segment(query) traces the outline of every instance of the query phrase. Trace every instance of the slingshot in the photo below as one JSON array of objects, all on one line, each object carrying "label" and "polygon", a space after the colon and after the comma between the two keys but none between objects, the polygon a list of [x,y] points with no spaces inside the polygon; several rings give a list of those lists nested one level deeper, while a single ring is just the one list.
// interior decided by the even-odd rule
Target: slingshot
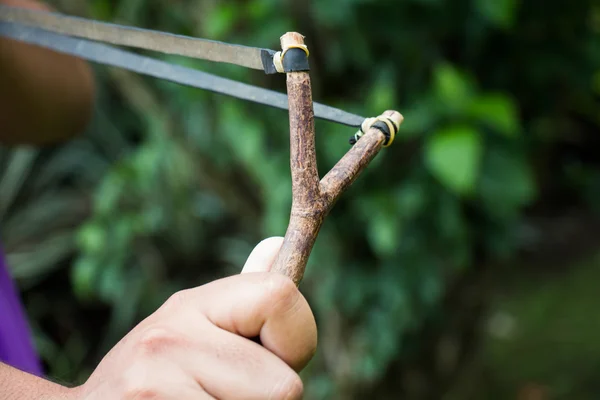
[{"label": "slingshot", "polygon": [[[403,119],[402,115],[395,111],[386,111],[376,118],[366,118],[318,103],[313,103],[308,61],[309,51],[301,34],[290,31],[281,37],[281,51],[249,47],[96,21],[52,13],[0,6],[0,35],[9,38],[79,57],[90,61],[113,66],[185,85],[207,90],[274,107],[289,110],[292,190],[292,202],[290,220],[281,249],[272,269],[291,278],[297,286],[301,282],[308,259],[323,221],[340,196],[354,181],[383,147],[391,145]],[[131,47],[238,65],[263,71],[268,74],[286,73],[287,95],[143,56],[98,42]],[[358,128],[358,132],[349,140],[353,146],[323,178],[319,179],[316,160],[314,117]]]}]

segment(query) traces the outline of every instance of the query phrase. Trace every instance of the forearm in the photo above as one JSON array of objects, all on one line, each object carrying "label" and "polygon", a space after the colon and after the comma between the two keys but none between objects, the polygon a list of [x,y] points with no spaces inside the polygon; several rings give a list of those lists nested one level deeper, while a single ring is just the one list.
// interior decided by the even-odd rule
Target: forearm
[{"label": "forearm", "polygon": [[[93,107],[94,85],[91,68],[83,61],[76,58],[12,40],[1,38],[0,46],[0,143],[9,144],[44,144],[55,143],[81,133],[86,127]],[[0,4],[44,10],[48,8],[34,0],[0,0]]]},{"label": "forearm", "polygon": [[59,385],[0,363],[0,399],[5,400],[69,400],[74,398],[74,390]]}]

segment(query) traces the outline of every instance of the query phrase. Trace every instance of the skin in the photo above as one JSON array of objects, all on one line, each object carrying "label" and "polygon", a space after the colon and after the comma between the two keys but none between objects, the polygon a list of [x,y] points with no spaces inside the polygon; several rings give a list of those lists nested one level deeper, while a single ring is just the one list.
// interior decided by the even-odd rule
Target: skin
[{"label": "skin", "polygon": [[[303,386],[298,374],[313,356],[317,345],[316,324],[308,303],[291,280],[283,275],[270,271],[284,239],[278,236],[261,242],[250,255],[240,275],[224,278],[199,287],[176,293],[162,306],[138,325],[106,355],[86,383],[78,387],[68,388],[28,374],[0,363],[0,399],[7,400],[177,399],[235,399],[302,399]],[[93,107],[94,86],[92,72],[86,63],[78,59],[0,37],[0,123],[0,144],[53,144],[70,138],[82,132],[87,124]],[[1,4],[47,10],[47,6],[31,0],[0,0]]]},{"label": "skin", "polygon": [[[212,282],[203,286],[178,292],[154,313],[139,324],[108,353],[85,384],[79,387],[67,388],[0,365],[0,384],[2,399],[32,400],[37,399],[93,400],[108,399],[179,399],[229,399],[233,400],[302,399],[303,387],[298,372],[303,369],[314,354],[317,343],[316,324],[308,303],[291,280],[282,275],[269,271],[284,239],[276,236],[261,242],[250,255],[241,274]],[[249,338],[259,338],[261,346]]]}]

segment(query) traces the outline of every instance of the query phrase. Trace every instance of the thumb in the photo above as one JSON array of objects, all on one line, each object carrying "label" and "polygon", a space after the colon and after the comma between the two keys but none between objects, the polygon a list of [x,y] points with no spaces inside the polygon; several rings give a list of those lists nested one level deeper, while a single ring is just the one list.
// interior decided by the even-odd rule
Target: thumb
[{"label": "thumb", "polygon": [[283,243],[283,237],[271,237],[260,242],[253,250],[249,256],[241,272],[241,273],[256,272],[269,272],[276,258]]}]

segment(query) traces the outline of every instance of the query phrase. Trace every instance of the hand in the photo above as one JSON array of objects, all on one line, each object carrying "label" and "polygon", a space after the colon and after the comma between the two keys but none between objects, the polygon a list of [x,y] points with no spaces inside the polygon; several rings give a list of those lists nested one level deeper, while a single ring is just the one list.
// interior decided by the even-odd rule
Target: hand
[{"label": "hand", "polygon": [[[75,399],[223,399],[300,399],[302,395],[302,383],[297,373],[306,365],[315,352],[317,340],[315,320],[306,300],[291,281],[282,275],[262,271],[268,271],[282,243],[282,238],[271,238],[260,243],[248,258],[242,274],[176,293],[159,309],[136,327],[110,351],[86,383],[73,391]],[[261,346],[249,338],[260,338]]]}]

